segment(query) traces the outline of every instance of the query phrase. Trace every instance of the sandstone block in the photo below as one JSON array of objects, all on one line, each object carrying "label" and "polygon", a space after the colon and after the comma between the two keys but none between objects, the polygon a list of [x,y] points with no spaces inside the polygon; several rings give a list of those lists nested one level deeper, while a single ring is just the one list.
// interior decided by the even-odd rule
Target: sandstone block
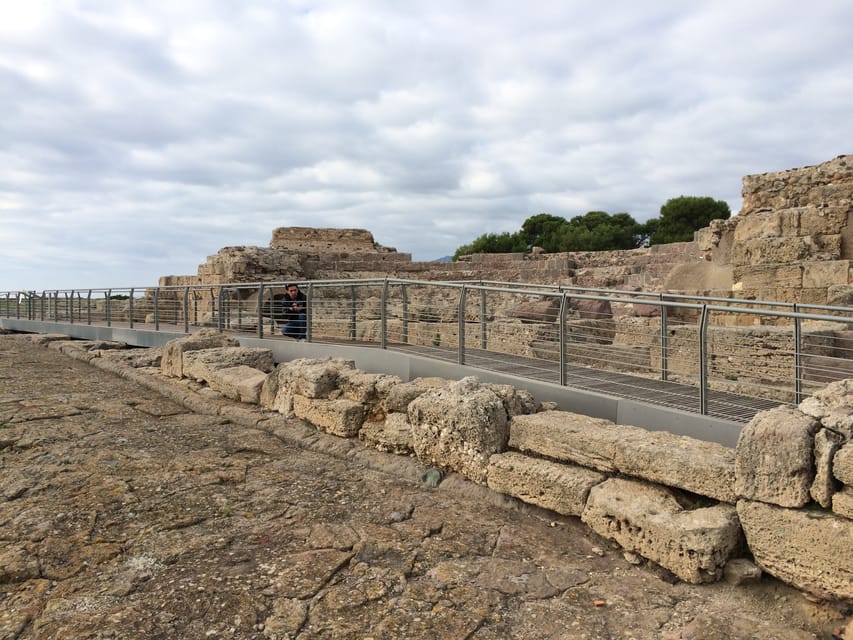
[{"label": "sandstone block", "polygon": [[822,426],[836,431],[844,436],[848,440],[853,440],[853,379],[846,379],[831,383],[800,403],[799,407],[800,411],[819,420]]},{"label": "sandstone block", "polygon": [[835,493],[832,498],[832,508],[833,512],[840,516],[853,520],[853,487],[842,487],[841,491]]},{"label": "sandstone block", "polygon": [[410,455],[413,451],[412,430],[406,413],[393,412],[387,414],[384,420],[376,421],[366,420],[358,434],[360,440],[366,444],[378,450],[403,455]]},{"label": "sandstone block", "polygon": [[800,214],[800,235],[839,234],[847,225],[849,207],[839,206],[817,208],[815,207],[809,207],[803,208]]},{"label": "sandstone block", "polygon": [[362,405],[351,400],[341,398],[334,400],[311,398],[295,394],[292,397],[293,414],[297,417],[307,421],[325,432],[342,437],[353,437],[357,435],[363,424],[364,412]]},{"label": "sandstone block", "polygon": [[258,404],[262,387],[269,373],[244,365],[212,371],[208,381],[209,386],[228,398],[246,403]]},{"label": "sandstone block", "polygon": [[271,350],[263,348],[223,347],[187,351],[183,353],[183,376],[205,382],[209,382],[214,372],[221,369],[244,366],[267,372],[272,371],[275,366]]},{"label": "sandstone block", "polygon": [[736,449],[736,493],[742,497],[787,507],[802,507],[810,501],[810,489],[815,476],[814,461],[814,435],[819,424],[812,418],[791,407],[778,407],[756,415],[741,432]]},{"label": "sandstone block", "polygon": [[427,391],[443,387],[449,385],[450,381],[444,379],[434,378],[419,378],[408,382],[399,384],[392,387],[389,391],[385,401],[385,407],[388,412],[406,412],[410,403],[415,399]]},{"label": "sandstone block", "polygon": [[848,274],[850,262],[846,260],[833,260],[829,261],[811,262],[803,264],[803,282],[802,286],[805,288],[821,288],[825,289],[831,285],[846,285],[848,281]]},{"label": "sandstone block", "polygon": [[411,402],[408,408],[408,418],[412,428],[414,450],[421,463],[459,473],[470,480],[482,484],[486,483],[488,462],[491,455],[502,452],[505,448],[509,433],[508,422],[503,403],[495,393],[482,386],[476,378],[470,377],[451,384],[447,387],[426,392]]},{"label": "sandstone block", "polygon": [[358,402],[371,408],[381,403],[393,385],[401,383],[400,377],[385,374],[369,373],[356,369],[341,369],[338,376],[338,385],[344,397]]},{"label": "sandstone block", "polygon": [[611,478],[591,489],[581,519],[597,533],[618,543],[623,547],[656,562],[687,582],[694,584],[717,581],[722,575],[724,566],[741,544],[740,528],[734,506],[725,505],[689,510],[683,509],[672,494],[664,488],[630,480]]},{"label": "sandstone block", "polygon": [[780,288],[793,288],[798,289],[802,287],[802,266],[798,264],[784,264],[779,266],[736,266],[733,270],[733,281],[739,283],[743,291],[757,291]]},{"label": "sandstone block", "polygon": [[685,490],[726,502],[734,503],[736,495],[734,489],[734,451],[721,445],[663,432],[650,432],[637,427],[615,424],[609,421],[561,411],[551,411],[512,418],[510,429],[509,448],[556,460],[570,462],[605,472],[617,472]]},{"label": "sandstone block", "polygon": [[782,508],[760,502],[742,500],[737,503],[737,512],[750,549],[758,565],[765,571],[798,588],[823,598],[834,599],[853,599],[853,555],[849,551],[853,546],[853,520],[815,511]]},{"label": "sandstone block", "polygon": [[840,487],[832,475],[832,465],[835,454],[844,442],[842,435],[826,429],[821,429],[815,434],[814,445],[814,451],[816,474],[810,489],[810,496],[824,508],[829,508],[832,503],[832,497]]},{"label": "sandstone block", "polygon": [[748,216],[742,216],[738,217],[738,223],[734,230],[734,241],[741,242],[758,238],[781,237],[783,234],[782,221],[782,217],[778,211],[761,211]]},{"label": "sandstone block", "polygon": [[583,511],[590,488],[606,480],[606,475],[579,466],[563,464],[534,458],[515,452],[506,452],[491,456],[488,469],[488,485],[492,490],[518,498],[525,502],[539,506],[565,515],[580,516]]},{"label": "sandstone block", "polygon": [[482,385],[486,388],[494,392],[501,400],[509,418],[514,416],[535,413],[537,408],[536,402],[532,394],[525,389],[519,389],[511,385],[497,384],[488,383]]},{"label": "sandstone block", "polygon": [[837,452],[833,459],[832,473],[835,478],[849,486],[853,486],[853,443],[849,442]]},{"label": "sandstone block", "polygon": [[161,363],[161,373],[173,377],[183,377],[183,353],[196,350],[229,346],[234,347],[239,346],[239,341],[232,337],[212,329],[203,329],[197,333],[170,341],[163,348]]},{"label": "sandstone block", "polygon": [[560,303],[560,299],[555,297],[544,300],[532,302],[525,302],[520,304],[508,311],[508,316],[512,318],[516,318],[525,322],[544,322],[551,323],[555,321],[559,315]]},{"label": "sandstone block", "polygon": [[279,379],[280,386],[288,387],[291,393],[298,394],[308,398],[327,398],[339,388],[339,376],[342,371],[355,369],[354,361],[341,358],[326,358],[324,359],[298,359],[286,363],[280,368]]}]

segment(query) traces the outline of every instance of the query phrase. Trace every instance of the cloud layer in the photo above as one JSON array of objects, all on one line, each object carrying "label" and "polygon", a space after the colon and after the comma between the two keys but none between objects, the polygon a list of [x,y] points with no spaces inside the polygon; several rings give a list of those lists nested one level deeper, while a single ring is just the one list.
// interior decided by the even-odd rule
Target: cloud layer
[{"label": "cloud layer", "polygon": [[818,163],[853,150],[853,41],[848,36],[853,4],[828,0],[683,3],[675,0],[641,3],[619,0],[599,9],[579,0],[523,4],[499,1],[407,3],[378,0],[355,2],[108,1],[30,0],[0,5],[0,290],[151,285],[161,275],[194,273],[206,256],[230,245],[268,245],[273,228],[281,226],[355,227],[371,229],[377,241],[427,261],[447,254],[485,232],[515,231],[528,216],[544,211],[569,218],[591,210],[626,211],[640,221],[656,215],[665,200],[681,195],[712,196],[739,210],[741,176]]}]

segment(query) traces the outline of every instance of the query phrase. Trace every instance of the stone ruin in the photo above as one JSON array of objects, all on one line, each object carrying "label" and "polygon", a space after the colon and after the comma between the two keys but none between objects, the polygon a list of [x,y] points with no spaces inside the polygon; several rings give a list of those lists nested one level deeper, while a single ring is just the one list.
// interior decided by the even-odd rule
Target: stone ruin
[{"label": "stone ruin", "polygon": [[694,241],[629,250],[592,252],[482,254],[466,256],[454,263],[416,262],[407,254],[377,244],[369,230],[286,227],[274,229],[269,247],[227,247],[208,257],[195,276],[163,276],[160,286],[326,279],[399,277],[428,280],[492,280],[769,300],[813,304],[848,305],[853,299],[850,270],[853,249],[853,159],[844,155],[819,165],[743,177],[743,208],[730,220],[718,220],[696,233]]}]

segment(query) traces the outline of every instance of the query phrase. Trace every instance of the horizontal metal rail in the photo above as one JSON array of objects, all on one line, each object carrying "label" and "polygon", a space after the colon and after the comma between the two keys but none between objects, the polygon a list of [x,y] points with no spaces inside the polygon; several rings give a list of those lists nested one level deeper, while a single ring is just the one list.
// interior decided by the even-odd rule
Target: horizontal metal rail
[{"label": "horizontal metal rail", "polygon": [[[742,422],[769,405],[796,404],[832,381],[853,376],[853,308],[650,292],[489,281],[441,282],[391,278],[304,281],[299,283],[308,296],[307,341],[336,341],[415,352],[421,355],[648,402]],[[265,337],[280,336],[282,327],[275,301],[287,282],[266,282],[32,291],[0,291],[0,317],[188,332],[204,327]]]}]

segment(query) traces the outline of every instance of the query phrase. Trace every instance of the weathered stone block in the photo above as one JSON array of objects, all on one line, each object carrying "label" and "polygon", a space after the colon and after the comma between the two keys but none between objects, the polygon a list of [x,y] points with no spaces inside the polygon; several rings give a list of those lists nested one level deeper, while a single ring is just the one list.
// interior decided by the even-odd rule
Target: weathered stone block
[{"label": "weathered stone block", "polygon": [[583,467],[558,463],[534,458],[515,452],[507,452],[493,455],[490,459],[488,470],[488,485],[492,490],[519,498],[523,501],[566,515],[580,516],[585,506],[587,497],[591,488],[605,480],[607,476]]},{"label": "weathered stone block", "polygon": [[263,348],[223,347],[217,348],[203,349],[184,352],[183,357],[183,376],[207,383],[216,370],[241,366],[245,366],[270,373],[275,367],[271,350]]},{"label": "weathered stone block", "polygon": [[504,451],[509,433],[507,415],[502,401],[495,393],[482,386],[476,378],[468,377],[444,388],[428,391],[409,403],[408,416],[412,429],[414,450],[419,460],[425,464],[460,473],[472,481],[484,484],[486,480],[488,462],[491,455]]},{"label": "weathered stone block", "polygon": [[816,472],[815,477],[810,489],[810,496],[824,508],[830,508],[832,501],[832,497],[840,487],[838,482],[832,477],[832,465],[834,456],[844,442],[844,438],[838,433],[825,429],[821,429],[815,434],[814,443],[814,455]]},{"label": "weathered stone block", "polygon": [[848,440],[853,440],[853,379],[846,379],[831,383],[800,403],[799,408],[802,413],[818,419],[823,426],[836,431],[844,436]]},{"label": "weathered stone block", "polygon": [[410,403],[415,399],[427,391],[448,386],[451,382],[448,380],[440,378],[418,378],[414,380],[393,386],[389,391],[385,401],[385,407],[388,412],[406,412]]},{"label": "weathered stone block", "polygon": [[208,380],[209,386],[228,398],[246,403],[258,404],[262,387],[269,373],[244,365],[212,371]]},{"label": "weathered stone block", "polygon": [[535,413],[537,408],[536,402],[532,394],[525,389],[519,389],[511,385],[505,384],[484,383],[484,387],[494,392],[501,400],[509,418],[514,416]]},{"label": "weathered stone block", "polygon": [[339,376],[342,371],[355,369],[354,361],[341,358],[334,358],[314,359],[306,358],[295,360],[285,363],[278,368],[279,386],[285,388],[291,393],[297,394],[309,398],[327,398],[339,388]]},{"label": "weathered stone block", "polygon": [[810,501],[810,489],[815,476],[814,463],[814,435],[818,426],[817,421],[797,410],[789,407],[778,407],[756,415],[741,432],[736,449],[736,492],[740,496],[786,507],[802,507]]},{"label": "weathered stone block", "polygon": [[516,417],[511,420],[509,444],[510,448],[557,460],[572,462],[606,472],[618,472],[675,487],[726,502],[734,502],[734,450],[721,445],[663,432],[650,432],[637,427],[615,424],[609,421],[562,411],[550,411]]},{"label": "weathered stone block", "polygon": [[407,456],[413,452],[412,430],[406,413],[393,412],[387,414],[384,420],[375,421],[365,420],[358,435],[359,439],[369,446],[378,450]]},{"label": "weathered stone block", "polygon": [[849,442],[837,452],[833,459],[832,473],[835,478],[849,486],[853,486],[853,442]]},{"label": "weathered stone block", "polygon": [[792,265],[770,266],[736,266],[733,270],[733,280],[741,285],[744,292],[766,290],[780,288],[793,288],[798,289],[802,287],[802,266],[798,264]]},{"label": "weathered stone block", "polygon": [[372,408],[381,402],[393,385],[401,383],[401,379],[397,376],[375,373],[369,373],[356,369],[341,369],[338,376],[338,385],[344,397],[355,401]]},{"label": "weathered stone block", "polygon": [[833,512],[840,516],[850,519],[853,519],[853,487],[843,487],[841,491],[835,493],[832,498],[832,508]]},{"label": "weathered stone block", "polygon": [[161,374],[172,377],[183,377],[183,353],[191,351],[229,346],[234,347],[239,346],[239,341],[232,337],[213,329],[203,329],[197,333],[170,341],[164,346],[161,361]]},{"label": "weathered stone block", "polygon": [[292,399],[293,413],[297,417],[307,421],[324,431],[331,434],[347,438],[356,436],[362,427],[364,416],[364,410],[361,404],[347,399],[339,399],[333,400],[313,398],[308,398],[301,395],[293,394]]},{"label": "weathered stone block", "polygon": [[800,214],[800,235],[806,235],[831,234],[840,234],[847,224],[849,207],[839,206],[817,208],[815,207],[808,207],[803,209]]},{"label": "weathered stone block", "polygon": [[831,285],[846,285],[848,282],[848,275],[850,262],[846,260],[833,260],[829,261],[809,262],[803,265],[803,275],[802,286],[805,288],[820,288],[825,289]]},{"label": "weathered stone block", "polygon": [[664,488],[630,480],[611,478],[591,489],[581,519],[597,533],[620,544],[624,548],[650,559],[671,571],[681,579],[694,584],[717,581],[722,575],[724,566],[741,544],[740,528],[734,506],[725,505],[689,510],[683,509],[673,495]]},{"label": "weathered stone block", "polygon": [[811,510],[786,509],[760,502],[742,500],[737,503],[737,512],[749,546],[756,561],[763,570],[798,588],[823,598],[834,599],[853,599],[853,545],[853,520]]}]

